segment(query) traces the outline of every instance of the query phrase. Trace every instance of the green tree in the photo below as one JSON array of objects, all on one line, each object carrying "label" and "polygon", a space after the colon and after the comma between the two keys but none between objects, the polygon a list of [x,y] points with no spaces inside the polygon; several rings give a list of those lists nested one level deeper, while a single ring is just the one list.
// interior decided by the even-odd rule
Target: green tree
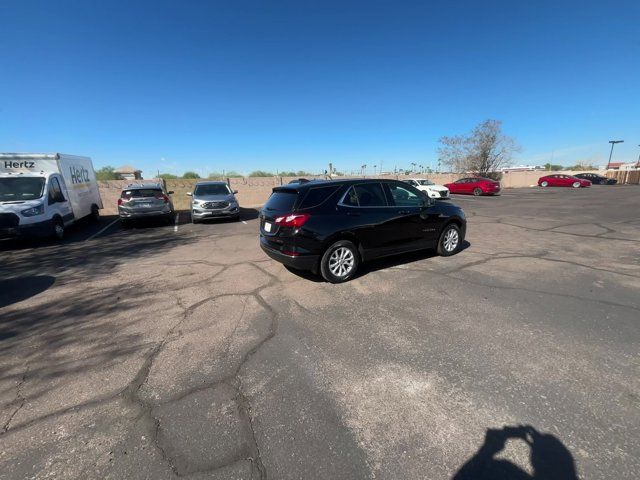
[{"label": "green tree", "polygon": [[176,175],[169,173],[162,173],[158,175],[159,178],[167,180],[173,179],[177,179],[180,178]]},{"label": "green tree", "polygon": [[210,179],[214,179],[235,178],[239,178],[244,176],[237,171],[231,170],[227,172],[213,172],[208,175],[209,180]]},{"label": "green tree", "polygon": [[544,166],[546,171],[558,171],[562,170],[563,167],[560,165],[548,163],[547,162]]},{"label": "green tree", "polygon": [[565,170],[571,170],[575,171],[586,170],[596,170],[599,168],[588,163],[584,163],[580,162],[576,164],[575,165],[566,167]]},{"label": "green tree", "polygon": [[251,172],[249,175],[249,177],[271,177],[275,175],[273,173],[259,170],[258,170]]},{"label": "green tree", "polygon": [[102,181],[111,180],[115,180],[119,178],[115,172],[115,168],[111,166],[106,166],[101,168],[95,172],[96,174],[96,179]]},{"label": "green tree", "polygon": [[188,171],[184,173],[182,177],[184,179],[198,179],[201,177],[196,172],[190,171]]}]

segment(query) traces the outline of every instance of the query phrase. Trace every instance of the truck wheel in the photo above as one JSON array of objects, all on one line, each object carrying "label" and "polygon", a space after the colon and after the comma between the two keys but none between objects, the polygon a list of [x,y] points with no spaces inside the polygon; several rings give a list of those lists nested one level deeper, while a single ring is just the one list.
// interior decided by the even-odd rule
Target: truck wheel
[{"label": "truck wheel", "polygon": [[57,218],[53,220],[52,235],[55,239],[60,240],[64,239],[65,228],[62,219],[58,218]]}]

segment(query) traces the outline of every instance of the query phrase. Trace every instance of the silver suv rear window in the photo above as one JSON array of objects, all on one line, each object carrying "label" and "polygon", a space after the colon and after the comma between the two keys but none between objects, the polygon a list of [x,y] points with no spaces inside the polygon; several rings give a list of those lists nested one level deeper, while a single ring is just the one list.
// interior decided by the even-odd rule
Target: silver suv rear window
[{"label": "silver suv rear window", "polygon": [[151,197],[162,196],[163,194],[162,190],[158,189],[132,189],[128,190],[123,190],[120,198],[146,198]]}]

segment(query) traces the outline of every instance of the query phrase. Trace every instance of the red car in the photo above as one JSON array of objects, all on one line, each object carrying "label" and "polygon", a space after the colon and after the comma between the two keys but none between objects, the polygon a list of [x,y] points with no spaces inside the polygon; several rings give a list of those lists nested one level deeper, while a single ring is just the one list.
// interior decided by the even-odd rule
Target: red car
[{"label": "red car", "polygon": [[587,187],[591,186],[592,182],[588,180],[576,177],[570,175],[560,174],[554,174],[545,176],[539,178],[538,185],[542,187],[572,187],[574,188]]},{"label": "red car", "polygon": [[501,188],[500,183],[489,178],[477,177],[469,177],[460,179],[452,183],[445,184],[445,187],[449,188],[451,194],[472,194],[476,196],[485,195],[491,195],[498,194]]}]

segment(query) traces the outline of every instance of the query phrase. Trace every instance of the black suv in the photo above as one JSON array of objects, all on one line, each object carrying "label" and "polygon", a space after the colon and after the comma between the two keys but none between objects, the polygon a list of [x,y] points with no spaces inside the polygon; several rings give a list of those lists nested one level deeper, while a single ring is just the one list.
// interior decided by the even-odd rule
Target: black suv
[{"label": "black suv", "polygon": [[260,214],[260,243],[263,250],[272,258],[289,267],[321,273],[328,282],[337,283],[353,278],[361,262],[384,256],[435,247],[440,255],[447,256],[457,253],[462,247],[466,229],[465,215],[458,206],[429,199],[424,193],[403,182],[392,180],[351,179],[347,180],[313,181],[286,185],[275,188]]},{"label": "black suv", "polygon": [[615,179],[605,177],[605,176],[594,173],[580,173],[572,176],[579,178],[591,181],[593,185],[594,184],[605,185],[613,185],[617,184],[617,180]]}]

